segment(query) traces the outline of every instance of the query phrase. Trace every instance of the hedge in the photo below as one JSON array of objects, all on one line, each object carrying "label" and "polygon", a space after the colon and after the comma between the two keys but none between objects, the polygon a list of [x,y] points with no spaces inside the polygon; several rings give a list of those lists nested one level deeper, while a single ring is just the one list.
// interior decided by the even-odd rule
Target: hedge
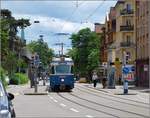
[{"label": "hedge", "polygon": [[0,79],[5,86],[7,85],[7,83],[5,79],[6,74],[4,69],[1,67],[0,68]]},{"label": "hedge", "polygon": [[20,73],[16,73],[11,77],[10,82],[10,84],[16,84],[16,85],[20,84],[24,84],[28,83],[29,79],[27,76],[27,75]]}]

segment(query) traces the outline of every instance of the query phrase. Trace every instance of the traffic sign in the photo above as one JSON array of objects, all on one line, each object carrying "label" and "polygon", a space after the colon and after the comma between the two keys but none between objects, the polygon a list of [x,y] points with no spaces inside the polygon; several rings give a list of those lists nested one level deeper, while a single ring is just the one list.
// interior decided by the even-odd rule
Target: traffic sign
[{"label": "traffic sign", "polygon": [[124,74],[128,74],[129,72],[129,68],[127,67],[123,67],[123,72]]}]

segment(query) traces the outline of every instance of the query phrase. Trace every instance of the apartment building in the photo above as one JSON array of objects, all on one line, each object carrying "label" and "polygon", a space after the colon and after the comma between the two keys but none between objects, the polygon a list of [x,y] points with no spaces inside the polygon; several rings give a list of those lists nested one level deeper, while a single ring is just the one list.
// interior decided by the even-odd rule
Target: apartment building
[{"label": "apartment building", "polygon": [[[116,49],[116,58],[119,58],[120,62],[128,64],[135,64],[135,32],[135,0],[127,0],[123,1],[118,1],[115,6],[116,12],[116,39],[115,43]],[[124,60],[124,53],[126,57]]]},{"label": "apartment building", "polygon": [[104,24],[97,23],[93,24],[95,25],[95,31],[98,35],[99,34],[103,33],[102,27],[103,29],[104,25]]},{"label": "apartment building", "polygon": [[115,55],[115,48],[116,48],[114,44],[114,43],[116,39],[116,12],[114,7],[112,7],[111,6],[110,11],[108,15],[108,17],[106,23],[106,38],[107,52],[107,58],[108,56],[107,61],[108,63],[113,62],[115,62],[116,55],[115,57],[116,53]]},{"label": "apartment building", "polygon": [[149,85],[149,64],[150,54],[149,50],[150,40],[150,1],[146,0],[140,0],[136,1],[136,40],[137,38],[136,47],[136,72],[137,86],[141,86],[148,87]]},{"label": "apartment building", "polygon": [[95,31],[99,36],[101,42],[100,53],[100,62],[102,63],[106,63],[107,61],[107,57],[105,56],[107,56],[105,52],[106,47],[105,42],[105,25],[103,24],[97,23],[93,24],[95,25]]}]

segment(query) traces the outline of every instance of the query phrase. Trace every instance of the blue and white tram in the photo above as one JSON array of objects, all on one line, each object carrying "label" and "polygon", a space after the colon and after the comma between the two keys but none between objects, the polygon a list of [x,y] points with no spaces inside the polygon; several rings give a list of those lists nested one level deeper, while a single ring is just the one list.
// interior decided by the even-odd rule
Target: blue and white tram
[{"label": "blue and white tram", "polygon": [[74,88],[74,81],[73,66],[73,62],[71,58],[59,57],[61,58],[54,58],[52,61],[50,66],[51,66],[50,82],[50,89],[53,91],[66,90],[70,90]]}]

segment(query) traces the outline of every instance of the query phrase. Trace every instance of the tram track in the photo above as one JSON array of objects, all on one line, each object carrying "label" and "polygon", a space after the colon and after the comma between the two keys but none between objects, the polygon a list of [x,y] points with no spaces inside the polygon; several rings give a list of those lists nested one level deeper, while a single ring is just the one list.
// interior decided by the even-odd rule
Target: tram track
[{"label": "tram track", "polygon": [[59,96],[64,99],[70,102],[78,105],[85,108],[96,111],[100,113],[103,113],[112,117],[112,116],[117,118],[121,118],[118,116],[107,112],[94,108],[84,104],[81,104],[77,102],[66,97],[59,93],[57,93],[58,95]]},{"label": "tram track", "polygon": [[74,94],[70,93],[69,92],[70,95],[82,100],[86,101],[93,104],[105,107],[105,108],[109,108],[115,110],[121,111],[124,112],[135,115],[142,117],[146,117],[144,118],[149,117],[138,113],[137,113],[125,110],[118,108],[117,108],[110,106],[106,105],[96,102],[86,99]]},{"label": "tram track", "polygon": [[[91,94],[97,97],[103,98],[108,100],[121,103],[133,106],[139,107],[142,108],[140,107],[145,108],[149,109],[150,107],[148,106],[137,105],[130,103],[122,101],[121,101],[114,99],[109,98],[98,94],[96,94],[92,92],[87,91],[79,88],[75,88],[77,89],[81,91],[81,92],[85,92],[89,94]],[[117,97],[116,96],[116,98],[117,98]],[[147,104],[146,103],[146,105],[147,105]]]},{"label": "tram track", "polygon": [[[92,89],[94,88],[88,87],[76,86],[79,87],[78,90],[79,88],[88,89],[90,92],[91,90],[91,94],[94,90],[96,92],[97,90],[97,93],[100,93],[107,96],[111,96],[110,97],[119,99],[128,101],[132,102],[130,101],[137,103],[139,103],[145,105],[149,105],[146,103],[135,100],[124,98],[117,96],[117,97],[112,95],[108,93],[104,93],[103,91]],[[149,108],[149,107],[148,106],[148,108]]]},{"label": "tram track", "polygon": [[[136,116],[140,117],[149,118],[149,116],[143,115],[138,113],[132,112],[125,110],[121,110],[123,109],[116,108],[106,105],[95,102],[84,98],[82,98],[74,94],[70,93],[67,93],[70,95],[76,98],[87,102],[91,104],[96,105],[99,107],[109,108],[110,109],[115,110],[126,113],[134,115],[137,115],[133,117],[138,117]],[[87,105],[83,104],[82,104],[74,100],[70,99],[67,97],[59,93],[57,93],[60,97],[66,100],[72,102],[70,103],[74,103],[85,108],[96,111],[102,113],[115,117],[120,118],[122,117],[115,114],[109,113],[101,110],[99,109],[103,109],[101,108],[97,109],[90,106],[86,104]]]}]

